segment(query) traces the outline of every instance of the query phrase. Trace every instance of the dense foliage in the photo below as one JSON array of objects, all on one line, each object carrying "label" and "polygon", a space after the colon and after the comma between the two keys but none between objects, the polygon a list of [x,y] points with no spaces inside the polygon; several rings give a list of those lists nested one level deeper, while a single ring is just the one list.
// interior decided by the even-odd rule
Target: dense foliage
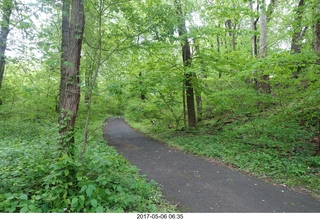
[{"label": "dense foliage", "polygon": [[[11,115],[7,114],[12,105],[3,105],[1,110],[0,143],[0,212],[169,212],[174,210],[163,201],[161,191],[154,182],[150,182],[144,177],[139,175],[137,168],[132,166],[112,148],[108,146],[102,138],[101,126],[104,122],[95,118],[92,122],[92,130],[99,128],[90,137],[88,144],[88,150],[81,160],[74,160],[67,155],[58,150],[58,129],[57,122],[48,117],[44,109],[51,99],[42,101],[42,106],[38,107],[38,112],[34,114],[29,113],[35,111],[31,105],[24,106],[31,111],[20,111],[23,101],[16,101],[18,106],[10,110]],[[76,135],[78,141],[77,146],[81,146],[83,119],[79,119]],[[16,95],[22,95],[26,91],[20,90]],[[76,170],[76,179],[71,175]],[[107,116],[99,114],[103,118]],[[56,115],[51,111],[52,116]]]},{"label": "dense foliage", "polygon": [[[68,62],[61,62],[62,26],[62,17],[68,13],[62,10],[62,4],[69,1],[25,0],[6,0],[0,3],[0,158],[0,212],[140,212],[173,211],[172,207],[161,201],[161,194],[155,183],[150,183],[102,140],[101,127],[107,115],[124,115],[127,121],[144,132],[161,139],[192,153],[224,162],[231,166],[272,182],[302,189],[316,196],[320,194],[319,174],[320,170],[320,15],[319,0],[261,1],[240,0],[236,1],[172,0],[142,1],[86,0],[84,5],[85,21],[82,43],[80,73],[80,83],[73,84],[82,91],[74,134],[69,137],[76,141],[71,145],[76,151],[71,155],[60,149],[58,119],[59,101],[64,94],[60,94],[61,66],[73,66]],[[69,103],[72,108],[77,103]]]}]

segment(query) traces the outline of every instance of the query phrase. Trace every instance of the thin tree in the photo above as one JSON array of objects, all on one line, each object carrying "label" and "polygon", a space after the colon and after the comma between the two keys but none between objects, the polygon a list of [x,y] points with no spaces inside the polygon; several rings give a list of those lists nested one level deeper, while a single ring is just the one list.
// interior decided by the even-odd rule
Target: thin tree
[{"label": "thin tree", "polygon": [[[253,32],[252,39],[252,53],[253,57],[257,57],[258,53],[257,40],[257,35],[254,33],[257,29],[257,22],[259,21],[259,17],[255,18],[252,15],[251,20],[251,28]],[[250,0],[249,5],[249,6],[252,11],[254,10],[253,8],[253,4]],[[258,12],[259,8],[259,4],[257,4],[257,7],[256,9]]]},{"label": "thin tree", "polygon": [[14,0],[3,0],[1,7],[2,19],[2,21],[0,21],[0,88],[2,87],[2,83],[4,74],[6,60],[5,59],[5,53],[7,46],[7,38],[10,31],[9,24],[10,26],[10,17],[14,6],[13,1]]},{"label": "thin tree", "polygon": [[315,12],[315,16],[314,33],[314,51],[317,53],[318,57],[317,63],[320,64],[320,0],[318,0],[316,1]]},{"label": "thin tree", "polygon": [[[316,1],[315,12],[315,16],[313,16],[317,19],[315,19],[314,30],[314,50],[318,56],[317,63],[318,64],[320,65],[320,0],[318,0]],[[318,145],[316,151],[316,155],[319,156],[320,156],[320,141],[318,141]],[[318,113],[317,124],[318,122],[318,132],[320,136],[320,117]],[[319,71],[318,74],[318,78],[320,74],[320,72]]]}]

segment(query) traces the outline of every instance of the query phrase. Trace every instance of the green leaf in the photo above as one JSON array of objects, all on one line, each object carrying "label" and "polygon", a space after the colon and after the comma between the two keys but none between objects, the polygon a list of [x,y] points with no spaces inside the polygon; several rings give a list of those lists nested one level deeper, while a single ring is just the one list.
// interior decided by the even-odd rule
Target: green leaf
[{"label": "green leaf", "polygon": [[94,185],[90,184],[89,186],[88,184],[88,188],[92,189],[93,191],[97,189],[96,188]]},{"label": "green leaf", "polygon": [[66,176],[70,175],[69,174],[69,171],[68,170],[64,170],[65,177]]},{"label": "green leaf", "polygon": [[28,212],[29,208],[28,210],[28,206],[24,206],[20,211],[20,213],[24,213]]},{"label": "green leaf", "polygon": [[20,197],[20,200],[28,200],[28,196],[25,194],[21,194],[23,195],[20,195],[19,199]]},{"label": "green leaf", "polygon": [[90,188],[89,187],[86,191],[88,197],[90,198],[93,192],[94,191]]},{"label": "green leaf", "polygon": [[102,206],[98,206],[96,209],[96,213],[103,213],[104,211],[103,207]]},{"label": "green leaf", "polygon": [[80,193],[85,191],[86,190],[88,186],[86,185],[85,185],[81,187]]},{"label": "green leaf", "polygon": [[78,202],[78,198],[73,198],[72,201],[71,206],[74,206],[72,207],[77,206]]},{"label": "green leaf", "polygon": [[97,207],[97,203],[98,205],[97,200],[93,199],[90,201],[92,206],[95,207]]}]

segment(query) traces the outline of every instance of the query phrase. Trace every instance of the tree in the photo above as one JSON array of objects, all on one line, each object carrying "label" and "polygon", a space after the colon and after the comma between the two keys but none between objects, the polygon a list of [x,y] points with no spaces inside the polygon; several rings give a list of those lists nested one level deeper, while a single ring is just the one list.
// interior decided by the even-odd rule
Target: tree
[{"label": "tree", "polygon": [[[60,99],[61,106],[60,107],[60,112],[58,120],[59,122],[60,144],[62,149],[67,151],[70,155],[74,155],[74,128],[76,120],[80,98],[80,89],[79,85],[80,79],[80,63],[81,55],[82,39],[84,28],[84,9],[83,0],[72,0],[71,16],[69,38],[68,37],[67,61],[64,61],[64,65],[66,66],[66,71],[61,73],[61,77],[65,77],[65,82],[61,82],[63,85],[60,86],[61,90]],[[62,3],[67,4],[66,0]],[[61,40],[65,42],[65,39]]]},{"label": "tree", "polygon": [[[265,58],[267,55],[267,22],[266,9],[267,5],[266,0],[263,0],[262,6],[260,9],[260,49],[259,53],[261,58]],[[259,87],[260,88],[262,89],[262,93],[267,94],[271,92],[271,89],[269,83],[269,75],[263,73],[263,75],[259,83],[260,84]]]},{"label": "tree", "polygon": [[182,58],[185,69],[184,77],[185,77],[184,85],[186,93],[186,101],[188,120],[188,126],[191,127],[195,127],[197,121],[196,119],[195,102],[193,84],[192,84],[194,80],[194,74],[190,73],[188,67],[190,67],[192,62],[190,45],[188,40],[186,24],[185,16],[182,9],[182,4],[179,0],[175,0],[175,5],[176,7],[179,24],[178,31],[179,36],[182,38]]},{"label": "tree", "polygon": [[320,1],[318,0],[316,1],[315,10],[315,16],[314,33],[314,51],[317,53],[318,59],[317,63],[320,64]]},{"label": "tree", "polygon": [[64,0],[62,3],[62,15],[61,36],[61,52],[60,73],[60,87],[59,96],[60,96],[58,108],[58,113],[60,114],[61,113],[61,109],[63,105],[64,98],[67,82],[67,77],[66,79],[67,73],[66,74],[67,69],[68,51],[69,36],[69,32],[70,12],[70,0]]},{"label": "tree", "polygon": [[[308,28],[307,26],[303,27],[302,24],[302,20],[305,7],[305,3],[304,0],[299,0],[298,6],[295,9],[296,14],[295,15],[295,19],[292,25],[293,27],[293,32],[291,44],[291,53],[293,53],[297,54],[301,52],[301,47],[302,41]],[[293,72],[293,78],[298,78],[298,74],[301,69],[301,66],[298,66],[296,71]]]},{"label": "tree", "polygon": [[305,4],[304,0],[300,0],[298,5],[295,10],[296,12],[295,19],[292,25],[293,27],[293,34],[291,44],[291,52],[294,53],[300,53],[301,51],[301,41],[303,38],[307,29],[307,27],[302,27],[302,18],[304,11]]},{"label": "tree", "polygon": [[[257,29],[257,23],[259,19],[259,17],[255,18],[256,17],[251,16],[251,28],[253,33],[252,38],[252,54],[255,58],[258,54],[257,45],[257,35],[255,33]],[[249,5],[251,10],[255,10],[253,8],[253,4],[250,0]],[[257,3],[257,10],[259,10],[259,6]]]},{"label": "tree", "polygon": [[7,38],[10,31],[9,24],[10,26],[10,17],[14,6],[13,1],[14,0],[3,0],[2,5],[0,5],[1,9],[2,17],[2,21],[0,24],[0,88],[2,87],[2,83],[5,67],[6,60],[5,59],[5,53],[7,46]]}]

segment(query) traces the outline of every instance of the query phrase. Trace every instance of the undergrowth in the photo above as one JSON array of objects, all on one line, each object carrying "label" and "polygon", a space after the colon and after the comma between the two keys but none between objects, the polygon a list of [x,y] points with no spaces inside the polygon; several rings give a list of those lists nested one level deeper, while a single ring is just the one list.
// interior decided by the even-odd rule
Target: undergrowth
[{"label": "undergrowth", "polygon": [[[101,135],[101,131],[97,131],[98,135],[90,139],[86,152],[81,160],[73,160],[58,150],[57,146],[58,130],[52,121],[43,122],[16,120],[1,121],[0,133],[0,212],[83,212],[172,212],[173,208],[164,201],[160,190],[155,182],[148,182],[144,176],[139,175],[137,168],[131,165],[111,147],[107,146]],[[78,129],[75,136],[80,138],[83,129]]]}]

